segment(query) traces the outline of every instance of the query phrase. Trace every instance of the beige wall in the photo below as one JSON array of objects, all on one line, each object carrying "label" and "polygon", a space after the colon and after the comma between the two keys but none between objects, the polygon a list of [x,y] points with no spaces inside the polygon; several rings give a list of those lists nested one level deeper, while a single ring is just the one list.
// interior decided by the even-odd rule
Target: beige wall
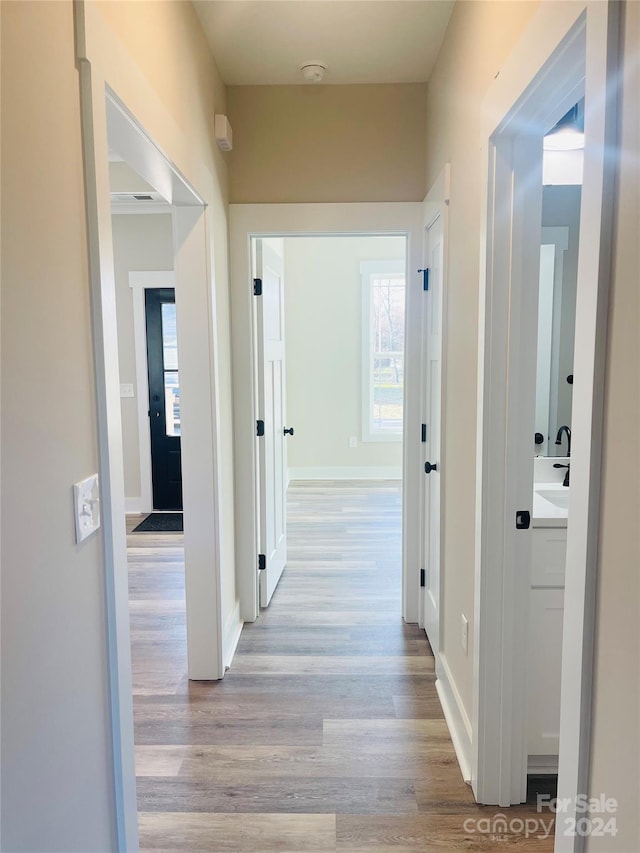
[{"label": "beige wall", "polygon": [[[71,485],[98,469],[95,383],[93,372],[78,70],[75,63],[73,3],[61,2],[2,2],[2,493],[2,701],[2,849],[17,851],[103,851],[116,849],[104,598],[105,582],[100,533],[79,546],[74,545]],[[213,144],[213,112],[225,110],[225,93],[191,4],[179,2],[99,4],[125,50],[109,58],[106,71],[117,92],[144,124],[158,114],[148,100],[138,98],[140,74],[173,118],[169,125],[146,127],[184,174],[205,191],[209,214],[219,352],[225,494],[233,496],[229,316],[227,274],[226,164]],[[223,590],[225,613],[235,606],[232,497],[223,505]],[[108,24],[101,24],[105,44],[111,40]]]},{"label": "beige wall", "polygon": [[[392,467],[400,471],[402,462],[402,442],[362,442],[362,291],[360,261],[382,259],[405,261],[405,239],[400,237],[311,237],[285,239],[285,296],[287,399],[287,419],[296,429],[295,437],[287,443],[289,469],[314,468]],[[357,437],[358,445],[354,450],[348,444],[350,435]]]},{"label": "beige wall", "polygon": [[448,281],[447,382],[445,426],[447,436],[445,462],[447,477],[443,513],[445,521],[443,544],[444,586],[443,653],[468,716],[472,714],[472,642],[465,656],[460,639],[461,613],[470,620],[469,639],[473,638],[475,502],[475,459],[481,166],[479,155],[481,104],[485,93],[537,9],[536,2],[464,2],[456,4],[429,86],[427,102],[427,182],[430,187],[447,161],[451,161],[451,200],[449,208],[450,239]]},{"label": "beige wall", "polygon": [[[617,838],[591,839],[587,849],[609,853],[630,853],[638,849],[639,762],[638,639],[639,486],[638,405],[640,366],[638,348],[639,311],[638,204],[638,54],[640,50],[640,3],[625,3],[625,72],[622,129],[623,156],[619,180],[607,374],[600,570],[599,582],[591,793],[595,796],[602,792],[620,801]],[[427,102],[427,181],[430,185],[448,159],[451,163],[447,425],[447,479],[444,548],[444,653],[468,715],[472,709],[472,650],[464,657],[459,642],[460,612],[473,618],[474,500],[475,442],[467,439],[475,434],[480,213],[479,114],[484,93],[536,10],[537,3],[465,2],[457,3],[430,83]]]},{"label": "beige wall", "polygon": [[96,409],[91,335],[78,78],[75,64],[72,3],[2,3],[2,8],[2,513],[2,847],[12,851],[102,851],[115,849],[115,834],[104,591],[105,587],[100,534],[75,546],[71,485],[98,470]]},{"label": "beige wall", "polygon": [[639,445],[640,353],[637,334],[640,327],[640,256],[639,247],[640,199],[640,130],[639,125],[640,97],[640,3],[625,3],[624,50],[624,92],[621,114],[621,138],[623,155],[619,174],[607,359],[604,454],[595,677],[592,742],[591,796],[603,793],[618,800],[618,836],[589,839],[588,853],[631,853],[640,849],[640,688],[639,577],[640,553],[640,449]]},{"label": "beige wall", "polygon": [[170,214],[135,215],[113,215],[112,220],[117,309],[119,366],[121,383],[133,384],[135,397],[121,399],[125,488],[126,499],[141,498],[138,410],[138,391],[136,377],[135,344],[132,291],[129,285],[129,272],[136,270],[173,270],[173,245],[172,220]]},{"label": "beige wall", "polygon": [[421,201],[425,194],[424,154],[425,146],[425,84],[397,84],[393,85],[288,86],[258,86],[230,87],[228,91],[228,111],[234,134],[234,148],[230,156],[230,199],[232,203],[408,201]]}]

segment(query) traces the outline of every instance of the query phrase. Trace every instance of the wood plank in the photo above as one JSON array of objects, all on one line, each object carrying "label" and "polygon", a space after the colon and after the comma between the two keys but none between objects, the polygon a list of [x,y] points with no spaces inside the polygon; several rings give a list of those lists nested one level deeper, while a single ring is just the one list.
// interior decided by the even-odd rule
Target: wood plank
[{"label": "wood plank", "polygon": [[[141,850],[159,853],[226,851],[273,853],[312,851],[387,851],[404,852],[511,849],[551,853],[554,841],[510,836],[503,842],[464,829],[466,820],[495,813],[478,808],[460,772],[436,692],[433,655],[423,630],[401,619],[401,509],[398,483],[293,483],[289,490],[289,561],[270,605],[253,624],[245,624],[231,669],[220,682],[190,682],[186,675],[186,635],[184,606],[183,537],[179,534],[133,534],[130,529],[140,518],[128,520],[130,601]],[[537,818],[534,807],[505,810],[509,815]]]},{"label": "wood plank", "polygon": [[139,817],[140,845],[143,850],[195,853],[222,853],[226,851],[242,851],[246,853],[264,853],[269,850],[281,853],[298,853],[335,851],[335,815],[305,814],[232,814],[182,813],[148,813],[140,812]]}]

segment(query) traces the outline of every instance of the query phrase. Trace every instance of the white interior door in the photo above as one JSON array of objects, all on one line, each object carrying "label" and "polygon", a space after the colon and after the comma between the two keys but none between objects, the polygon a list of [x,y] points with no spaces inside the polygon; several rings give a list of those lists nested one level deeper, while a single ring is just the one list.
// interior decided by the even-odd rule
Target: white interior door
[{"label": "white interior door", "polygon": [[257,297],[257,342],[258,418],[264,422],[264,434],[258,438],[260,519],[259,542],[260,552],[264,557],[264,568],[260,569],[259,589],[260,607],[267,607],[287,562],[286,508],[285,390],[284,293],[283,256],[277,250],[277,241],[257,239],[255,247],[256,278],[262,281],[262,292]]},{"label": "white interior door", "polygon": [[422,550],[424,575],[423,604],[424,626],[434,653],[439,650],[440,588],[440,544],[441,458],[441,387],[443,282],[443,220],[440,214],[425,230],[425,265],[428,269],[428,290],[424,293],[423,328],[425,347],[423,405],[424,440],[423,514],[423,539]]}]

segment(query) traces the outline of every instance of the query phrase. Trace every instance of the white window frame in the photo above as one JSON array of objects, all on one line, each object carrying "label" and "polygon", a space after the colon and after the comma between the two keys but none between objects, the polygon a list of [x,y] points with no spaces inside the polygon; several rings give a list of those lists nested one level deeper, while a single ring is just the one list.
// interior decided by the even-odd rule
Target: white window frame
[{"label": "white window frame", "polygon": [[[371,309],[372,287],[373,280],[380,277],[391,278],[402,278],[406,286],[406,261],[402,259],[382,259],[384,260],[362,261],[360,265],[360,271],[362,283],[362,394],[361,398],[362,426],[361,441],[366,442],[401,442],[403,437],[403,426],[397,431],[387,431],[377,430],[372,427],[371,413],[372,409],[372,313]],[[403,350],[403,360],[406,352]],[[403,406],[403,421],[404,419],[404,404]]]}]

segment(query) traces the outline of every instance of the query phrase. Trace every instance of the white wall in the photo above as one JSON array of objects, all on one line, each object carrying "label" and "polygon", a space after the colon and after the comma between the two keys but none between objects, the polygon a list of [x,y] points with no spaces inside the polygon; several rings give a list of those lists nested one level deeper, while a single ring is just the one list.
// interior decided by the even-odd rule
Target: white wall
[{"label": "white wall", "polygon": [[[287,393],[287,422],[296,429],[295,436],[288,440],[288,466],[292,478],[327,477],[401,476],[402,441],[362,442],[362,284],[360,265],[362,261],[384,259],[405,261],[405,239],[401,237],[294,237],[285,239],[285,305]],[[357,448],[349,448],[350,436],[357,438]]]},{"label": "white wall", "polygon": [[118,341],[120,380],[121,384],[133,384],[135,398],[121,398],[125,491],[125,497],[129,503],[141,498],[138,410],[132,290],[129,285],[129,272],[136,270],[173,270],[173,240],[171,215],[167,214],[113,215],[112,220],[117,309]]}]

